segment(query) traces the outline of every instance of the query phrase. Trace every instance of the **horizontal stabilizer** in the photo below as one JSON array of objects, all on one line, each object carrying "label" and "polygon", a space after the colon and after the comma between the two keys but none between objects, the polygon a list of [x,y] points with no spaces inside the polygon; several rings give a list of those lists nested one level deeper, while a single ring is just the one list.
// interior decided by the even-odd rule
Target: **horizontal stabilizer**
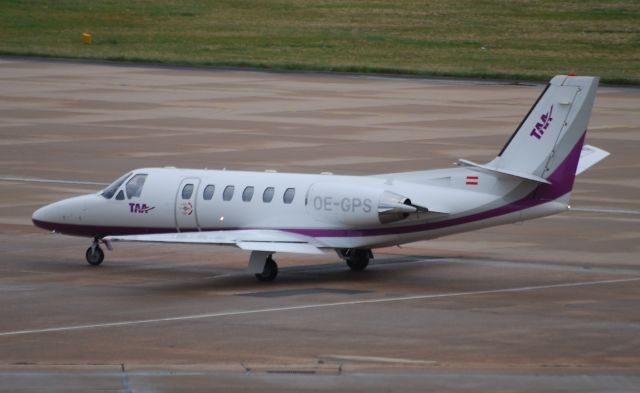
[{"label": "horizontal stabilizer", "polygon": [[105,238],[105,241],[172,243],[193,244],[224,245],[234,245],[244,250],[274,252],[285,252],[311,254],[319,254],[323,253],[311,238],[305,236],[278,230],[254,229],[242,230],[210,231],[133,235],[111,236]]},{"label": "horizontal stabilizer", "polygon": [[456,165],[472,167],[487,171],[501,174],[520,178],[526,180],[547,184],[552,184],[545,179],[535,175],[526,173],[521,173],[507,169],[501,168],[496,168],[488,165],[478,164],[474,162],[467,160],[463,159],[459,159]]},{"label": "horizontal stabilizer", "polygon": [[576,172],[576,176],[577,175],[583,172],[603,159],[610,155],[610,153],[594,146],[588,145],[584,145],[581,151],[579,160]]}]

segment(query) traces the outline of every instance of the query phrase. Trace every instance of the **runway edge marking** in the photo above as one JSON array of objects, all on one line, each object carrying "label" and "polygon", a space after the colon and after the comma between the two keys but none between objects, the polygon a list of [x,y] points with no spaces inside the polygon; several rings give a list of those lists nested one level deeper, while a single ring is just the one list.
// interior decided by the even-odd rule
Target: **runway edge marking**
[{"label": "runway edge marking", "polygon": [[440,294],[417,295],[387,298],[358,300],[341,302],[309,304],[305,305],[269,308],[240,311],[231,311],[149,319],[112,322],[68,326],[14,331],[0,332],[0,336],[12,336],[43,333],[91,329],[166,322],[202,319],[243,315],[311,309],[368,304],[443,298],[493,294],[500,293],[510,293],[534,291],[548,289],[567,288],[585,286],[623,283],[640,281],[640,277],[633,278],[578,282],[533,286],[477,291],[459,292]]}]

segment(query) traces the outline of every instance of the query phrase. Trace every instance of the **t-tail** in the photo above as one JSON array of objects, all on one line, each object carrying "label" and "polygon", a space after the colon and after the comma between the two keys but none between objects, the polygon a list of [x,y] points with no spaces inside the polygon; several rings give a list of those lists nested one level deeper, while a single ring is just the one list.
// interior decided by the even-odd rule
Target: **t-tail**
[{"label": "t-tail", "polygon": [[609,153],[596,147],[584,145],[587,127],[591,114],[599,78],[595,77],[557,76],[552,79],[498,156],[488,164],[482,165],[465,160],[459,160],[462,165],[479,167],[488,170],[521,178],[524,181],[538,182],[539,186],[536,191],[536,197],[545,200],[553,200],[569,194],[573,186],[575,176],[606,157]]}]

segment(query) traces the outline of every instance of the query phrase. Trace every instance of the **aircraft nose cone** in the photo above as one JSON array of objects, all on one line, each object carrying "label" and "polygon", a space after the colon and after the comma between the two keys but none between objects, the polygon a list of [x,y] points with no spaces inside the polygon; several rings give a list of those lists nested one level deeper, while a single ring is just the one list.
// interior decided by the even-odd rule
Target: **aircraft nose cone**
[{"label": "aircraft nose cone", "polygon": [[50,231],[67,234],[80,235],[84,234],[84,226],[89,222],[84,214],[99,202],[95,194],[89,194],[65,199],[45,206],[35,211],[32,215],[32,221],[35,226]]},{"label": "aircraft nose cone", "polygon": [[52,214],[51,209],[49,204],[36,210],[32,215],[32,221],[34,225],[43,229],[52,230]]}]

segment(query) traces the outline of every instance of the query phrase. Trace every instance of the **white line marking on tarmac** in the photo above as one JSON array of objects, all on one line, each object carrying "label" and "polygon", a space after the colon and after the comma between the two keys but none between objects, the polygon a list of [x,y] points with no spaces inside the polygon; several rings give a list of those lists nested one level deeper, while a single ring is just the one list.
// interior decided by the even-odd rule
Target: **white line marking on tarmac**
[{"label": "white line marking on tarmac", "polygon": [[587,212],[605,213],[616,214],[621,214],[640,215],[640,211],[620,209],[597,208],[591,208],[587,207],[583,208],[579,208],[571,207],[568,211]]},{"label": "white line marking on tarmac", "polygon": [[64,180],[52,179],[30,178],[17,177],[5,176],[0,176],[0,181],[15,181],[22,182],[45,183],[65,184],[84,185],[92,185],[105,186],[110,184],[108,183],[97,182],[89,181],[82,181]]},{"label": "white line marking on tarmac", "polygon": [[509,288],[491,290],[460,292],[437,294],[419,295],[373,299],[358,300],[341,302],[309,304],[305,305],[259,309],[240,311],[231,311],[180,316],[139,320],[120,321],[48,328],[1,332],[0,336],[11,336],[42,333],[92,329],[156,323],[181,321],[245,315],[289,311],[357,305],[407,301],[441,298],[507,293],[513,293],[562,288],[623,283],[640,281],[640,277],[633,278],[580,282]]},{"label": "white line marking on tarmac", "polygon": [[379,363],[402,364],[413,364],[420,365],[433,364],[437,364],[437,361],[429,360],[420,360],[399,358],[381,357],[364,356],[350,355],[322,355],[318,358],[323,360],[340,361],[361,362],[370,363]]}]

